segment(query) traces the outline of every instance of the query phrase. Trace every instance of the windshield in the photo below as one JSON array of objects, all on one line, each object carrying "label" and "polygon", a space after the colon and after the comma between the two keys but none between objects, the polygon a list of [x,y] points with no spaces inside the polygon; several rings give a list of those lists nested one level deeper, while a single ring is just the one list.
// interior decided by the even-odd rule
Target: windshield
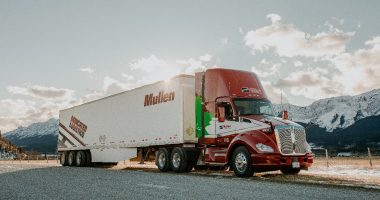
[{"label": "windshield", "polygon": [[245,98],[240,98],[242,99],[234,99],[235,108],[238,114],[241,115],[267,115],[274,116],[271,102],[267,100],[261,100]]}]

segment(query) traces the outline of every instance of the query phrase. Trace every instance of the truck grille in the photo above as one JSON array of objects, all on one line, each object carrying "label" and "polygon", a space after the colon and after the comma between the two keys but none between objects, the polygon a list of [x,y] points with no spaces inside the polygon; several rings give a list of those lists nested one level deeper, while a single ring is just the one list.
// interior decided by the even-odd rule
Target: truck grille
[{"label": "truck grille", "polygon": [[276,129],[276,135],[279,148],[282,154],[288,154],[286,155],[293,154],[305,154],[307,151],[307,146],[305,130],[303,128],[287,127],[286,128],[282,128]]}]

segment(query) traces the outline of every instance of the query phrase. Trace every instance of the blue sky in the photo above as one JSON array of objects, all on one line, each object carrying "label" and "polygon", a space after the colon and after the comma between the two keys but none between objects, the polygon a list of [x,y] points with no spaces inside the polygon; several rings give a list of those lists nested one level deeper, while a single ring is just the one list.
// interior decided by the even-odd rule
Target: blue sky
[{"label": "blue sky", "polygon": [[58,110],[148,83],[168,78],[179,73],[192,73],[212,67],[222,67],[253,71],[259,75],[271,100],[277,104],[280,100],[280,91],[283,90],[284,101],[303,106],[322,98],[344,95],[355,95],[380,87],[380,35],[378,25],[380,3],[376,1],[202,1],[0,1],[0,131],[8,131],[17,127],[58,116]]}]

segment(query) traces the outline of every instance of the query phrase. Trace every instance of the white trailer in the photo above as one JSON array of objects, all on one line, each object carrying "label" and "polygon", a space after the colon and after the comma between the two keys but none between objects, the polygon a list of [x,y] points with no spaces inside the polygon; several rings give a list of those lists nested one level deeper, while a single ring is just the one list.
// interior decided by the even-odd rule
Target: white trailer
[{"label": "white trailer", "polygon": [[179,75],[167,81],[162,81],[100,99],[67,109],[60,111],[59,122],[59,127],[58,150],[61,154],[61,163],[64,165],[70,165],[85,166],[92,162],[117,162],[130,159],[137,156],[137,148],[165,145],[191,145],[195,147],[197,140],[195,132],[195,89],[194,76],[186,75]]}]

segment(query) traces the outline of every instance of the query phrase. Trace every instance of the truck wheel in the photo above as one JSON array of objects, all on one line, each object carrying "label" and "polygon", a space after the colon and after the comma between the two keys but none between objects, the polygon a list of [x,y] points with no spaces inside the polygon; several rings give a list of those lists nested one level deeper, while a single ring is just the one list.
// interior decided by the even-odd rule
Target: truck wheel
[{"label": "truck wheel", "polygon": [[170,162],[171,168],[174,172],[185,172],[188,166],[187,165],[187,159],[186,152],[182,149],[184,148],[177,147],[172,150]]},{"label": "truck wheel", "polygon": [[67,166],[68,164],[68,153],[65,151],[61,153],[60,156],[60,162],[62,166]]},{"label": "truck wheel", "polygon": [[158,152],[157,151],[156,160],[156,165],[160,171],[164,172],[169,171],[170,167],[170,156],[169,151],[165,148],[160,148]]},{"label": "truck wheel", "polygon": [[253,169],[252,162],[249,151],[243,146],[239,146],[241,147],[236,148],[233,153],[232,155],[231,164],[230,164],[233,169],[235,174],[240,177],[251,177],[253,174]]},{"label": "truck wheel", "polygon": [[86,154],[82,151],[78,151],[76,154],[76,163],[75,163],[77,167],[81,167],[85,166],[86,162]]},{"label": "truck wheel", "polygon": [[86,161],[85,166],[88,167],[92,165],[92,159],[90,150],[86,151],[85,150],[86,157]]},{"label": "truck wheel", "polygon": [[285,175],[296,175],[300,172],[300,168],[283,168],[279,170]]},{"label": "truck wheel", "polygon": [[68,155],[68,159],[66,160],[68,160],[67,164],[69,165],[67,166],[75,166],[75,159],[76,155],[75,151],[70,151]]}]

